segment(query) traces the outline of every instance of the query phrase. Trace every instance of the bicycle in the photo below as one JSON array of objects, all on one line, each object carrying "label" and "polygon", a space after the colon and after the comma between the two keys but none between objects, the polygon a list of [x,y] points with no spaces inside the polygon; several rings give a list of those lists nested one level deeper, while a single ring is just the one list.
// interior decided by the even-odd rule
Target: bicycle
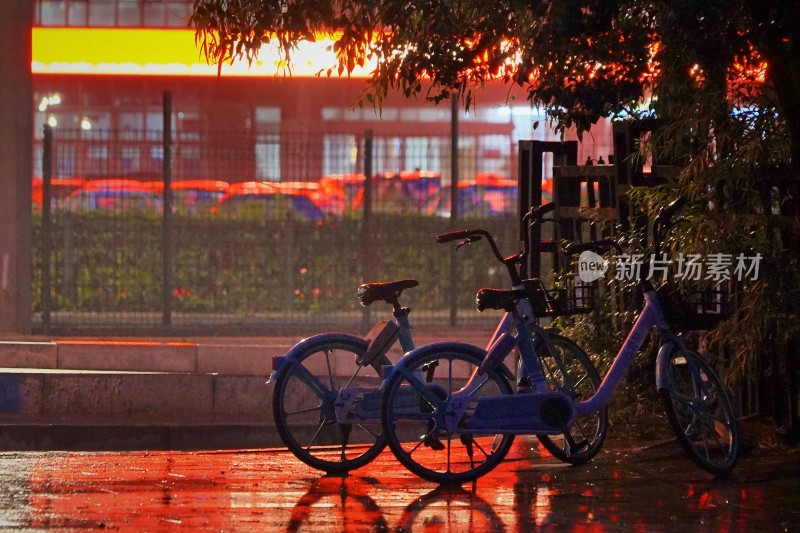
[{"label": "bicycle", "polygon": [[[465,358],[464,353],[476,354],[475,350],[457,343],[444,343],[420,348],[406,354],[391,368],[383,385],[382,421],[384,434],[391,450],[401,463],[418,476],[439,483],[460,483],[474,480],[488,473],[503,460],[516,434],[565,435],[567,450],[579,454],[586,450],[588,442],[573,440],[568,429],[578,419],[603,411],[626,370],[653,327],[661,334],[656,366],[657,388],[678,439],[699,466],[716,475],[727,473],[734,467],[738,455],[739,439],[730,399],[713,370],[698,354],[687,349],[682,340],[670,331],[660,305],[659,295],[649,281],[640,276],[639,287],[644,295],[645,305],[602,382],[589,397],[581,398],[548,388],[543,370],[536,361],[545,344],[541,337],[528,335],[533,314],[530,307],[540,304],[547,296],[524,285],[517,269],[531,247],[526,239],[524,252],[502,259],[490,234],[483,230],[464,230],[440,236],[440,242],[486,236],[495,255],[509,270],[513,289],[481,289],[476,296],[477,308],[503,310],[512,318],[518,334],[499,338],[480,361]],[[532,392],[513,393],[500,364],[516,347],[520,354],[519,372],[531,376]],[[678,205],[673,203],[662,211],[653,224],[657,243]],[[569,252],[619,246],[608,240],[572,246]],[[543,211],[554,209],[552,204],[532,209],[522,220],[539,219]],[[467,373],[460,367],[465,359],[474,367]],[[425,382],[416,377],[420,372],[427,373]],[[435,448],[429,445],[433,440],[441,445]]]},{"label": "bicycle", "polygon": [[[385,448],[386,442],[382,432],[380,418],[382,392],[379,388],[379,377],[390,362],[385,355],[398,338],[403,352],[407,353],[415,349],[408,316],[411,310],[401,306],[398,299],[402,291],[417,285],[416,280],[400,280],[391,282],[363,284],[357,292],[362,304],[366,306],[376,301],[384,301],[392,305],[394,321],[377,323],[366,338],[340,333],[326,333],[303,340],[285,355],[273,357],[273,372],[268,383],[275,383],[273,394],[273,416],[280,436],[292,453],[309,466],[331,473],[342,473],[366,465]],[[549,350],[541,352],[550,386],[581,397],[590,393],[599,383],[599,375],[587,355],[567,339],[532,324],[530,333],[544,339]],[[604,410],[597,414],[593,414],[571,428],[572,433],[588,443],[582,450],[574,450],[543,435],[542,444],[559,460],[572,463],[585,462],[599,450],[605,434],[606,414]],[[500,324],[487,345],[487,349],[511,330],[512,322],[506,317]],[[482,358],[487,351],[471,346],[467,355],[473,360]],[[347,366],[348,373],[332,368],[340,361]],[[327,374],[322,381],[317,374]],[[511,371],[505,368],[506,375],[512,376]],[[353,429],[359,433],[354,440]]]},{"label": "bicycle", "polygon": [[378,321],[364,338],[344,333],[324,333],[304,339],[283,355],[273,357],[273,371],[267,383],[274,383],[273,398],[273,417],[280,437],[294,455],[309,466],[330,473],[342,473],[361,467],[373,460],[386,447],[380,425],[380,403],[381,393],[378,389],[383,367],[391,363],[386,354],[397,340],[404,353],[415,349],[409,317],[411,309],[401,305],[399,299],[403,291],[418,286],[417,280],[405,279],[386,282],[364,283],[357,288],[357,295],[362,305],[368,306],[377,301],[383,301],[392,305],[393,321]]}]

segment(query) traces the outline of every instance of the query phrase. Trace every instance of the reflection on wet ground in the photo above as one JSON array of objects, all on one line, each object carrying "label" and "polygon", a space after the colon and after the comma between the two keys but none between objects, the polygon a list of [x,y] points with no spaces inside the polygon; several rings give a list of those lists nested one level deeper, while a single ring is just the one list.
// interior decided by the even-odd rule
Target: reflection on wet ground
[{"label": "reflection on wet ground", "polygon": [[346,477],[322,476],[284,451],[80,453],[34,452],[0,454],[0,529],[116,529],[134,531],[174,530],[211,531],[545,531],[794,531],[800,529],[800,454],[798,450],[756,449],[744,456],[732,475],[718,480],[695,467],[672,442],[646,447],[614,447],[612,441],[592,463],[577,467],[564,466],[540,450],[535,439],[517,439],[514,449],[502,466],[476,483],[457,487],[440,487],[417,478],[400,467],[388,451],[374,463]]}]

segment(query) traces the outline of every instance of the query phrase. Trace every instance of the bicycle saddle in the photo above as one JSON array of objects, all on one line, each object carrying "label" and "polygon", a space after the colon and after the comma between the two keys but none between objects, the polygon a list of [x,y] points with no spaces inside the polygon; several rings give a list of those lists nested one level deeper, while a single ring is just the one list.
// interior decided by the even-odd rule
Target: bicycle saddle
[{"label": "bicycle saddle", "polygon": [[419,282],[412,279],[399,280],[386,282],[371,282],[360,285],[357,289],[357,296],[360,300],[362,306],[367,306],[376,301],[384,301],[394,304],[403,290],[418,286]]},{"label": "bicycle saddle", "polygon": [[525,290],[505,289],[495,289],[485,288],[479,290],[476,295],[476,301],[479,312],[485,309],[490,309],[511,311],[521,299],[528,295]]}]

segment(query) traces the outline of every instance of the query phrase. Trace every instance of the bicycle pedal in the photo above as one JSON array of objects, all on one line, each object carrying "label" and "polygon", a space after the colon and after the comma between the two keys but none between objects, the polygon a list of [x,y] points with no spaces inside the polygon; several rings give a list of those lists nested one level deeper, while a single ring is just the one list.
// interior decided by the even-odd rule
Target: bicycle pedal
[{"label": "bicycle pedal", "polygon": [[435,451],[440,451],[445,449],[444,445],[438,438],[428,437],[423,440],[423,444],[428,447]]}]

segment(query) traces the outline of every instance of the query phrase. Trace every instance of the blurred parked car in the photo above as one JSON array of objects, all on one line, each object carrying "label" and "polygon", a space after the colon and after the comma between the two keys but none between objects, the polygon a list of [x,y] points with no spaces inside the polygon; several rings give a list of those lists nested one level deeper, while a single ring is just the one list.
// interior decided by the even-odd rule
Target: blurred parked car
[{"label": "blurred parked car", "polygon": [[323,176],[319,181],[321,193],[331,197],[336,197],[342,205],[343,210],[358,210],[363,203],[363,186],[365,179],[364,174],[339,174]]},{"label": "blurred parked car", "polygon": [[[229,183],[224,181],[216,180],[191,179],[171,182],[172,198],[172,212],[207,213],[209,209],[218,203],[229,187]],[[143,184],[163,196],[163,181],[153,181]]]},{"label": "blurred parked car", "polygon": [[[76,190],[81,188],[85,182],[84,178],[72,177],[74,178],[51,178],[51,207],[55,208],[67,197]],[[41,209],[43,205],[43,178],[39,177],[34,177],[31,184],[32,188],[32,203],[35,208]]]},{"label": "blurred parked car", "polygon": [[61,205],[62,208],[73,211],[90,211],[101,210],[118,212],[131,210],[148,211],[159,213],[163,212],[163,202],[161,195],[137,180],[121,179],[104,179],[86,181],[81,189],[76,190],[67,197]]},{"label": "blurred parked car", "polygon": [[404,171],[399,173],[403,184],[403,191],[406,198],[419,205],[424,205],[422,204],[441,190],[441,174],[437,172],[414,170],[416,171],[410,172]]},{"label": "blurred parked car", "polygon": [[[518,206],[518,185],[516,181],[496,177],[488,178],[484,175],[480,180],[459,181],[458,186],[458,213],[459,217],[482,216],[498,216],[504,214],[515,213]],[[430,199],[423,210],[427,214],[443,217],[449,217],[451,213],[451,186],[447,185],[441,188],[439,192]]]},{"label": "blurred parked car", "polygon": [[226,217],[243,218],[273,219],[294,218],[318,221],[324,218],[323,210],[312,200],[307,192],[294,190],[289,187],[281,187],[274,183],[249,181],[251,182],[232,183],[222,198],[211,209],[211,213]]},{"label": "blurred parked car", "polygon": [[330,214],[339,215],[343,213],[345,203],[343,198],[336,194],[330,194],[323,189],[322,185],[318,182],[267,182],[278,190],[283,194],[296,195],[305,195],[315,203],[326,215]]},{"label": "blurred parked car", "polygon": [[[419,212],[429,199],[438,192],[441,187],[441,175],[435,172],[415,170],[417,171],[387,172],[374,175],[372,182],[372,199],[374,211],[399,213],[404,212]],[[363,209],[365,178],[363,174],[326,175],[319,181],[323,194],[339,198],[345,209],[353,211]]]}]

